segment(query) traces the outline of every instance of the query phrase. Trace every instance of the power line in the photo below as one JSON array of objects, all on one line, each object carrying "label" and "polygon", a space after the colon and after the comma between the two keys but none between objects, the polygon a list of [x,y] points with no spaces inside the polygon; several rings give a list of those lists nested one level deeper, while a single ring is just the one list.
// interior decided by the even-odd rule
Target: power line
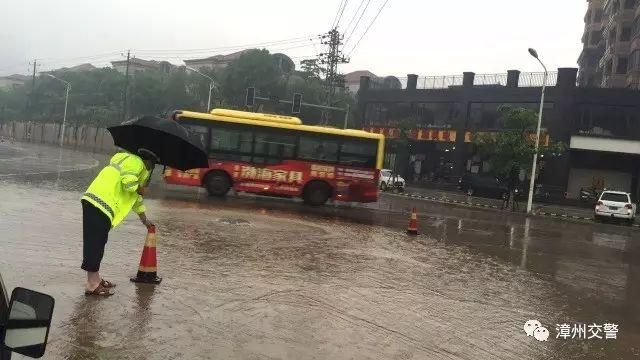
[{"label": "power line", "polygon": [[344,3],[344,4],[340,12],[339,16],[335,25],[334,28],[337,28],[339,25],[345,9],[348,3],[348,0],[345,0]]},{"label": "power line", "polygon": [[336,27],[336,22],[338,18],[338,16],[342,7],[344,0],[341,0],[337,11],[334,17],[334,19],[332,23],[331,28],[332,29]]},{"label": "power line", "polygon": [[351,31],[347,37],[345,41],[345,44],[348,43],[351,38],[352,37],[360,22],[366,12],[367,9],[371,1],[372,0],[368,0],[363,10]]},{"label": "power line", "polygon": [[[300,37],[250,44],[228,46],[198,50],[199,49],[168,50],[135,50],[143,53],[139,55],[158,60],[166,59],[173,60],[171,59],[179,60],[186,57],[197,57],[198,53],[211,56],[211,52],[217,50],[220,52],[225,51],[263,45],[272,52],[277,51],[282,51],[300,48],[313,47],[317,53],[316,47],[319,43],[320,35],[310,35]],[[80,56],[56,58],[38,58],[39,66],[42,66],[49,71],[60,66],[74,66],[73,61],[96,62],[107,62],[113,59],[122,52],[114,51],[97,54]],[[29,66],[29,62],[27,61],[21,64],[15,63],[1,68],[0,71],[5,72],[17,71],[24,72],[31,70]],[[157,56],[152,52],[158,52]]]},{"label": "power line", "polygon": [[[188,59],[197,58],[205,56],[208,57],[227,54],[231,51],[233,52],[247,49],[247,47],[237,47],[239,48],[214,51],[205,51],[185,53],[163,53],[159,54],[147,53],[139,53],[140,56],[153,59],[182,59],[186,58]],[[288,50],[292,49],[310,47],[315,47],[319,42],[312,39],[306,39],[302,42],[281,43],[270,45],[262,46],[259,48],[265,48],[271,52]]]},{"label": "power line", "polygon": [[42,58],[38,60],[45,60],[43,61],[52,60],[48,62],[50,63],[57,63],[66,61],[71,60],[79,60],[91,58],[106,57],[104,56],[116,55],[120,53],[120,51],[111,51],[113,52],[99,54],[91,55],[85,55],[76,57],[62,58]]},{"label": "power line", "polygon": [[211,48],[187,49],[157,49],[153,50],[149,49],[134,49],[139,53],[175,53],[206,52],[213,51],[230,50],[240,48],[244,48],[257,46],[276,45],[308,41],[308,40],[319,36],[318,34],[314,35],[310,35],[299,37],[286,39],[271,41],[257,43],[237,45],[233,45]]},{"label": "power line", "polygon": [[376,15],[371,22],[364,32],[355,45],[351,50],[349,53],[349,58],[361,41],[375,22],[378,17],[388,2],[390,0],[386,0],[380,8]]},{"label": "power line", "polygon": [[305,59],[314,58],[317,56],[315,55],[302,55],[298,56],[290,57],[292,60],[297,59]]},{"label": "power line", "polygon": [[79,65],[78,62],[89,63],[98,63],[107,62],[117,57],[115,53],[114,55],[97,57],[89,58],[90,57],[80,59],[79,61],[69,60],[64,61],[48,62],[42,62],[42,65],[48,68],[59,67],[70,66],[74,66]]},{"label": "power line", "polygon": [[344,33],[347,33],[349,28],[350,28],[358,14],[365,0],[361,0],[359,4],[347,26],[344,30]]},{"label": "power line", "polygon": [[[150,54],[140,54],[151,59],[159,60],[166,59],[189,59],[198,58],[198,56],[214,56],[224,54],[221,52],[212,52],[207,52],[197,53],[183,54],[179,53],[171,54],[154,55]],[[276,52],[294,49],[312,47],[314,48],[321,43],[307,40],[307,42],[302,44],[297,43],[289,44],[277,44],[273,46],[270,46],[264,47],[271,52]]]}]

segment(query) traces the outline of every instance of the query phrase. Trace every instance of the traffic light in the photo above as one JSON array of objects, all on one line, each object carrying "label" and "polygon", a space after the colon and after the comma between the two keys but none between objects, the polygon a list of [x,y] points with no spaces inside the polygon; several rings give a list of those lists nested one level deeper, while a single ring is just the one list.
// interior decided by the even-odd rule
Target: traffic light
[{"label": "traffic light", "polygon": [[301,111],[302,98],[302,94],[298,93],[294,93],[292,105],[292,109],[291,113],[294,114],[299,114]]},{"label": "traffic light", "polygon": [[247,88],[245,104],[247,106],[253,106],[255,103],[255,88],[253,87],[249,87]]}]

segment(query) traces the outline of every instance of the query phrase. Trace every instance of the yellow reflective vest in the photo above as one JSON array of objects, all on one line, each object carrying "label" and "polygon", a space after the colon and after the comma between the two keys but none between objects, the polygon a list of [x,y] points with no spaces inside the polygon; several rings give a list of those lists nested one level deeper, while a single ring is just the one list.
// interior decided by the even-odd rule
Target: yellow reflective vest
[{"label": "yellow reflective vest", "polygon": [[121,152],[114,155],[110,160],[110,164],[101,170],[100,172],[83,195],[81,199],[87,201],[103,212],[110,220],[113,228],[119,224],[128,214],[132,209],[139,214],[146,211],[142,196],[136,193],[139,187],[144,186],[150,174],[144,165],[143,161],[139,156],[125,152]]}]

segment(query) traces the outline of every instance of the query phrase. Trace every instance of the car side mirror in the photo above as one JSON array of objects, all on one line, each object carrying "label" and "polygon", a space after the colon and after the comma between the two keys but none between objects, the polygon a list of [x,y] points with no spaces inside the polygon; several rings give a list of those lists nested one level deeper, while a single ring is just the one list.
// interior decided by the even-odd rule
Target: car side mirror
[{"label": "car side mirror", "polygon": [[8,314],[0,335],[4,348],[19,354],[34,358],[39,358],[44,355],[54,307],[55,299],[49,295],[23,288],[17,287],[12,291]]}]

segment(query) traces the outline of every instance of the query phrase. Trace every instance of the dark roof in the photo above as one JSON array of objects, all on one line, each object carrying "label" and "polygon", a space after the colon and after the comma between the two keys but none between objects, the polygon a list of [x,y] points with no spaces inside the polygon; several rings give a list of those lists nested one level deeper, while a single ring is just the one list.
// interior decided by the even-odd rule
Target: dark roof
[{"label": "dark roof", "polygon": [[[158,66],[159,62],[154,60],[146,60],[134,57],[129,60],[131,64],[135,64],[154,68]],[[122,65],[126,64],[127,60],[119,60],[115,61],[111,61],[112,65]]]},{"label": "dark roof", "polygon": [[223,55],[222,54],[210,56],[211,57],[197,59],[183,60],[186,64],[198,62],[216,62],[220,63],[229,62],[234,60],[238,58],[244,53],[250,49],[246,49],[232,53]]},{"label": "dark roof", "polygon": [[0,78],[7,79],[17,81],[27,81],[29,78],[29,76],[20,74],[14,74],[10,75],[2,77]]},{"label": "dark roof", "polygon": [[54,71],[67,72],[75,72],[90,71],[96,69],[96,67],[89,63],[86,63],[82,64],[69,67],[64,67],[56,70]]},{"label": "dark roof", "polygon": [[373,79],[378,78],[378,76],[368,70],[359,70],[344,74],[345,82],[350,83],[355,83],[360,81],[360,77],[363,76],[368,76]]}]

